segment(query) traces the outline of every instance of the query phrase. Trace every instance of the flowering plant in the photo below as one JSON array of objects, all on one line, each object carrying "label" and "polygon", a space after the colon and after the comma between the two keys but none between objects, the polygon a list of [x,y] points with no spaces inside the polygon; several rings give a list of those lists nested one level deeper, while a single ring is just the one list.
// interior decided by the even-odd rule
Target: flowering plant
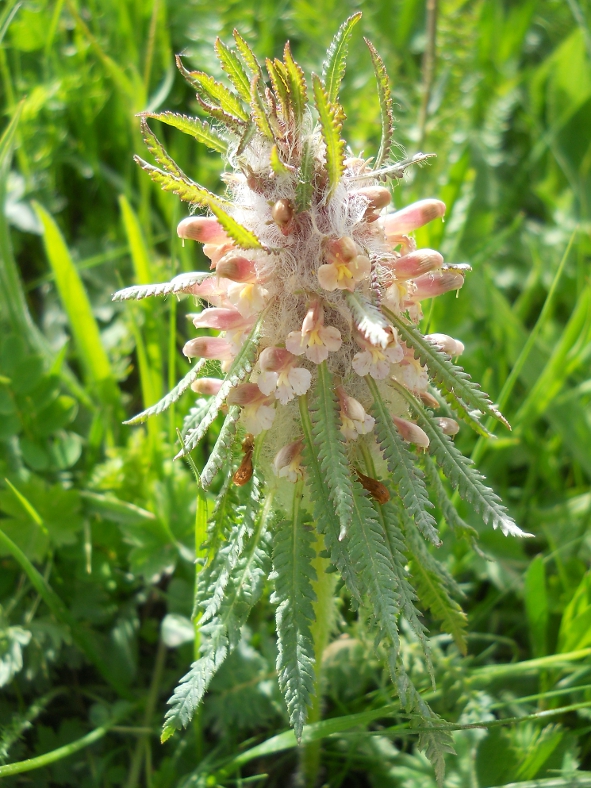
[{"label": "flowering plant", "polygon": [[[186,292],[211,305],[194,317],[194,326],[221,332],[188,340],[182,352],[198,360],[182,381],[159,403],[130,420],[133,424],[162,411],[190,387],[202,396],[185,422],[180,457],[196,447],[221,412],[224,424],[199,480],[205,490],[219,473],[224,479],[208,528],[205,562],[199,574],[196,605],[202,652],[173,694],[162,738],[190,721],[220,663],[239,641],[240,632],[269,575],[274,584],[278,645],[277,672],[295,734],[300,738],[319,682],[321,647],[331,616],[319,627],[327,569],[340,572],[354,606],[369,605],[403,709],[421,720],[421,740],[440,777],[450,738],[408,678],[400,654],[399,619],[403,616],[429,656],[428,642],[416,601],[429,608],[465,652],[465,616],[454,599],[455,582],[426,547],[441,544],[430,493],[453,531],[472,540],[475,532],[461,520],[447,497],[439,472],[487,521],[507,534],[523,535],[496,496],[451,440],[460,427],[452,417],[433,415],[442,407],[481,434],[488,434],[478,417],[485,414],[507,423],[485,393],[451,359],[464,351],[461,341],[442,334],[421,334],[422,301],[462,287],[467,266],[446,265],[438,251],[417,248],[412,231],[444,215],[445,205],[429,198],[389,213],[389,181],[402,178],[406,168],[427,158],[423,153],[401,162],[392,163],[392,102],[384,63],[371,43],[366,41],[375,71],[381,110],[382,141],[376,157],[368,159],[352,154],[340,136],[344,114],[338,101],[348,44],[360,12],[343,23],[329,48],[322,72],[308,83],[286,43],[283,60],[266,60],[267,77],[246,41],[235,31],[235,50],[216,40],[216,51],[233,89],[177,62],[210,122],[168,112],[142,115],[143,134],[158,167],[136,159],[156,183],[206,212],[183,219],[178,228],[179,237],[201,242],[212,271],[183,274],[164,284],[130,287],[114,295],[117,300]],[[227,197],[217,196],[191,180],[169,156],[147,123],[153,117],[190,135],[225,157]]]}]

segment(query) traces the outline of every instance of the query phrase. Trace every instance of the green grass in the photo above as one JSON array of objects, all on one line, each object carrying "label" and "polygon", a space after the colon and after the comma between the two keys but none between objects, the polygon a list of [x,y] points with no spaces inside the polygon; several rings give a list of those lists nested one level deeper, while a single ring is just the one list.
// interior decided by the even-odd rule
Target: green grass
[{"label": "green grass", "polygon": [[[156,403],[190,369],[178,350],[188,336],[189,300],[113,305],[109,297],[118,288],[208,267],[195,245],[180,245],[174,227],[185,214],[176,197],[161,192],[131,159],[144,153],[137,111],[197,113],[195,100],[174,69],[174,53],[183,53],[185,65],[222,76],[211,49],[217,34],[228,42],[236,26],[260,56],[278,56],[287,37],[305,70],[319,72],[324,51],[341,21],[359,9],[365,14],[352,33],[342,97],[347,114],[343,134],[356,152],[378,150],[381,134],[378,98],[371,84],[373,66],[360,32],[374,42],[392,80],[398,141],[410,155],[420,149],[438,155],[395,187],[396,206],[427,196],[442,198],[448,205],[446,223],[417,232],[422,245],[441,249],[448,262],[470,262],[473,268],[458,299],[448,293],[426,310],[429,329],[457,336],[467,345],[463,365],[503,409],[513,429],[496,428],[497,440],[477,439],[462,430],[455,443],[474,457],[520,527],[535,537],[520,543],[482,526],[467,504],[459,503],[460,516],[479,531],[481,553],[447,531],[437,554],[465,593],[468,654],[464,658],[428,615],[437,689],[433,691],[417,645],[409,633],[403,645],[413,679],[453,730],[457,755],[448,757],[446,785],[470,788],[510,785],[554,788],[591,784],[589,733],[591,620],[591,379],[591,287],[589,278],[591,210],[591,7],[587,0],[439,0],[433,81],[424,85],[425,9],[423,1],[236,3],[116,0],[8,0],[0,12],[0,204],[7,204],[0,223],[0,479],[0,591],[0,776],[5,784],[116,786],[235,785],[237,780],[281,787],[297,765],[294,741],[276,683],[274,625],[267,594],[255,608],[239,648],[220,671],[193,726],[160,745],[158,737],[167,698],[190,664],[198,637],[192,626],[195,540],[214,495],[199,499],[191,469],[177,459],[176,430],[195,403],[190,392],[147,426],[122,427],[121,421]],[[332,787],[434,787],[432,769],[416,749],[414,727],[400,714],[363,614],[355,617],[341,588],[338,629],[327,653],[323,718],[304,730],[304,743],[319,742],[323,780]],[[219,194],[217,155],[171,127],[157,129],[172,156],[193,179]],[[192,458],[201,470],[222,426],[218,419]]]}]

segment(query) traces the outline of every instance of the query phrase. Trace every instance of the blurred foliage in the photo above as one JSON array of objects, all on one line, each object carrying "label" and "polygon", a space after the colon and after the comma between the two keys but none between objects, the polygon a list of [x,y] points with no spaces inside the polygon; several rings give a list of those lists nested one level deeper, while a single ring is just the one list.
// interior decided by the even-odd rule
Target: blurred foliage
[{"label": "blurred foliage", "polygon": [[[196,103],[174,68],[174,53],[184,53],[188,63],[221,77],[211,49],[217,34],[228,40],[236,26],[260,56],[278,55],[287,37],[301,65],[315,71],[338,24],[354,10],[364,10],[363,31],[383,56],[393,82],[399,142],[407,152],[434,151],[438,157],[395,187],[395,205],[434,195],[449,205],[443,228],[421,230],[420,244],[442,249],[449,262],[470,262],[474,269],[459,297],[443,296],[428,314],[429,328],[459,336],[466,345],[465,366],[503,406],[514,430],[484,444],[461,432],[456,443],[479,463],[531,540],[517,542],[482,527],[463,504],[460,515],[480,531],[481,555],[446,534],[438,555],[461,585],[469,621],[469,655],[462,659],[449,637],[431,626],[437,689],[433,692],[417,645],[409,634],[404,646],[408,668],[437,711],[457,725],[571,710],[502,727],[460,730],[455,735],[457,755],[448,757],[448,788],[497,786],[590,785],[591,669],[591,409],[591,291],[589,277],[591,210],[591,8],[587,0],[439,0],[434,81],[426,87],[422,60],[429,45],[423,0],[206,2],[202,0],[6,0],[0,10],[0,70],[3,134],[0,145],[0,473],[0,617],[0,765],[41,756],[40,768],[5,780],[5,785],[173,786],[233,784],[238,776],[281,787],[297,764],[293,734],[275,735],[288,726],[275,679],[274,627],[267,595],[255,610],[239,648],[218,673],[195,726],[161,746],[157,739],[165,701],[194,653],[195,486],[189,469],[171,461],[178,426],[194,402],[189,395],[145,429],[121,427],[123,418],[156,401],[187,369],[177,350],[186,338],[187,301],[119,308],[109,297],[123,283],[169,279],[177,272],[205,268],[200,251],[180,245],[174,229],[183,212],[175,197],[161,192],[135,168],[131,154],[143,151],[136,111],[161,108],[196,113]],[[326,654],[325,727],[306,735],[323,736],[322,775],[327,786],[434,786],[431,767],[414,749],[363,621],[352,616],[342,589],[338,630]],[[354,151],[373,151],[379,142],[378,99],[371,88],[371,61],[356,32],[342,97],[348,116],[344,131]],[[197,181],[218,188],[218,158],[168,127],[160,130],[171,154]],[[206,449],[194,459],[202,468]]]}]

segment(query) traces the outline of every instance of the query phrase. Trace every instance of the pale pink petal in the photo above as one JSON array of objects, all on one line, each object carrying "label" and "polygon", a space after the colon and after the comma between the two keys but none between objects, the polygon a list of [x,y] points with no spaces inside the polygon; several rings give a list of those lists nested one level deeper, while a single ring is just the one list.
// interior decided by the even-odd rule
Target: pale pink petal
[{"label": "pale pink petal", "polygon": [[233,359],[234,355],[234,351],[229,342],[222,338],[218,337],[197,337],[185,343],[183,350],[183,354],[190,358],[203,358],[223,360]]},{"label": "pale pink petal", "polygon": [[429,445],[429,439],[425,432],[420,427],[414,423],[398,417],[394,416],[393,420],[402,437],[406,442],[413,443],[418,447],[426,449]]},{"label": "pale pink petal", "polygon": [[289,381],[296,395],[300,396],[306,393],[310,387],[311,383],[311,375],[310,371],[301,367],[294,368],[289,371],[288,376]]},{"label": "pale pink petal", "polygon": [[320,364],[327,359],[329,350],[325,344],[315,344],[307,348],[306,353],[306,357],[312,362],[316,364]]},{"label": "pale pink petal", "polygon": [[266,371],[261,373],[257,380],[257,384],[260,390],[263,394],[268,395],[275,391],[277,384],[278,376],[277,372]]},{"label": "pale pink petal", "polygon": [[377,380],[385,379],[389,375],[390,369],[390,363],[387,359],[383,358],[375,359],[371,368],[370,373],[373,378]]},{"label": "pale pink petal", "polygon": [[397,343],[391,343],[383,352],[387,359],[392,363],[399,363],[404,357],[404,351],[402,347]]},{"label": "pale pink petal", "polygon": [[324,326],[319,329],[318,334],[329,352],[335,352],[339,350],[342,344],[342,341],[340,332],[337,328],[330,326]]},{"label": "pale pink petal", "polygon": [[338,270],[336,266],[332,264],[324,264],[319,267],[317,274],[319,282],[322,288],[328,291],[332,292],[339,286],[338,281]]},{"label": "pale pink petal", "polygon": [[293,331],[288,334],[285,342],[287,350],[298,357],[306,352],[307,342],[306,338],[302,336],[302,333],[298,331]]},{"label": "pale pink petal", "polygon": [[364,255],[359,255],[349,264],[349,268],[352,272],[354,281],[358,282],[370,275],[371,271],[371,263],[368,257]]},{"label": "pale pink petal", "polygon": [[372,431],[375,425],[375,419],[367,413],[362,425],[357,428],[360,434],[367,434]]},{"label": "pale pink petal", "polygon": [[267,430],[272,426],[276,413],[275,408],[267,405],[261,405],[258,410],[258,420],[260,427],[260,431]]},{"label": "pale pink petal", "polygon": [[352,367],[357,374],[361,376],[365,376],[369,373],[372,362],[371,354],[367,351],[363,351],[355,354],[352,360]]},{"label": "pale pink petal", "polygon": [[340,428],[341,433],[349,440],[356,440],[358,437],[358,433],[355,426],[354,422],[352,420],[341,414],[342,424]]}]

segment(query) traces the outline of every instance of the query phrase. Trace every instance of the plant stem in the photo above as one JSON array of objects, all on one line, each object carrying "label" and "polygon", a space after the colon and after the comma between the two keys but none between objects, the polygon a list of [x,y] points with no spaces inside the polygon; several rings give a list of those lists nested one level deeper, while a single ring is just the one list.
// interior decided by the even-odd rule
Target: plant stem
[{"label": "plant stem", "polygon": [[[322,669],[323,655],[329,640],[330,634],[334,626],[335,612],[334,590],[336,582],[336,574],[326,572],[330,561],[317,555],[325,549],[324,538],[318,533],[315,545],[316,557],[313,564],[317,574],[317,579],[313,584],[317,600],[314,604],[315,620],[311,627],[311,631],[314,644],[315,664],[315,690],[313,702],[308,718],[308,724],[317,723],[321,719],[322,705],[323,673]],[[303,746],[301,757],[301,770],[305,785],[309,788],[314,788],[318,780],[320,764],[321,743],[318,739]]]},{"label": "plant stem", "polygon": [[428,117],[428,112],[432,89],[435,70],[438,0],[426,0],[426,41],[422,66],[423,77],[422,94],[422,100],[419,118],[419,127],[420,133],[419,150],[423,147],[426,136],[426,128]]}]

